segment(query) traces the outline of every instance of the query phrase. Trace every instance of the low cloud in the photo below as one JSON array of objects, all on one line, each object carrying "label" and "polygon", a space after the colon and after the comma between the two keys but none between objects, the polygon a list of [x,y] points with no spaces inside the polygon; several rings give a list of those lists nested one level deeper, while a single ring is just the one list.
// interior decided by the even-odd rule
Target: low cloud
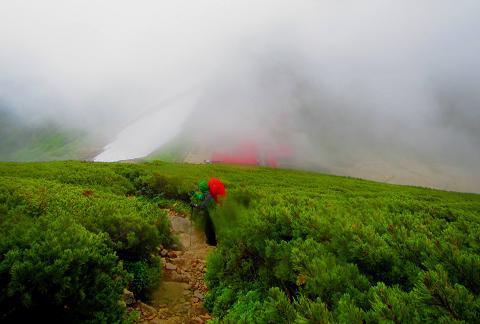
[{"label": "low cloud", "polygon": [[212,1],[104,1],[97,3],[82,1],[49,1],[34,4],[21,0],[4,5],[0,17],[0,71],[0,97],[11,109],[28,119],[53,118],[62,123],[105,134],[114,140],[109,146],[123,157],[144,155],[181,134],[206,147],[230,146],[241,141],[254,141],[261,147],[288,146],[292,152],[288,166],[321,170],[394,182],[416,184],[468,191],[480,191],[474,171],[480,163],[480,49],[478,38],[480,31],[480,4],[476,1],[321,1]]}]

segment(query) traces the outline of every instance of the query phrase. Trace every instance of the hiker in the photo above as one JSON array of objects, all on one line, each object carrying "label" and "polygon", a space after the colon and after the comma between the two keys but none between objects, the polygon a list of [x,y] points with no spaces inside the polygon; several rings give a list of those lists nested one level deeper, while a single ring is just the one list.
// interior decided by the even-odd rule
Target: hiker
[{"label": "hiker", "polygon": [[217,243],[214,224],[211,218],[210,211],[218,203],[220,198],[225,195],[225,191],[223,183],[217,179],[213,178],[208,182],[205,180],[201,180],[198,185],[199,192],[193,192],[192,195],[192,204],[191,202],[192,212],[194,207],[195,208],[202,210],[205,216],[204,222],[204,227],[206,238],[207,244],[214,246],[216,246]]}]

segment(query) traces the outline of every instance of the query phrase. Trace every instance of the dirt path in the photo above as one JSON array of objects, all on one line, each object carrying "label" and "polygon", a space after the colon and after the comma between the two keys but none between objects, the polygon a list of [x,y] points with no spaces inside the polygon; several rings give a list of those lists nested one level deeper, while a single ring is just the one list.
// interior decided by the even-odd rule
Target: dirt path
[{"label": "dirt path", "polygon": [[136,308],[141,312],[141,323],[202,323],[211,318],[203,307],[203,299],[207,289],[204,283],[205,261],[208,254],[213,248],[205,243],[205,235],[191,224],[190,220],[183,215],[169,211],[169,218],[171,222],[173,233],[179,237],[181,245],[177,250],[164,250],[160,252],[165,270],[161,285],[154,294],[150,305],[139,303]]}]

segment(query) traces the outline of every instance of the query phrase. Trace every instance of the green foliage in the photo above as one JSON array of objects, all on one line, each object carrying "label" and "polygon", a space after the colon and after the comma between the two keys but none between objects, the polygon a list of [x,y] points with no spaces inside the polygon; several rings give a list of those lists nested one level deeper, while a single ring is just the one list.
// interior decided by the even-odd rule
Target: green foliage
[{"label": "green foliage", "polygon": [[[318,297],[316,300],[311,300],[303,296],[299,296],[294,303],[297,314],[296,323],[330,323],[332,320],[332,316],[327,307]],[[340,312],[342,316],[338,316],[338,321],[345,323],[356,323],[359,316],[355,312],[351,312],[350,308]]]},{"label": "green foliage", "polygon": [[0,176],[8,176],[18,178],[26,178],[52,181],[57,183],[77,185],[88,190],[99,190],[103,192],[111,192],[119,195],[134,194],[135,190],[134,183],[135,179],[142,174],[137,170],[131,170],[127,164],[118,164],[92,163],[75,161],[57,161],[48,163],[0,163]]},{"label": "green foliage", "polygon": [[5,111],[0,102],[0,161],[45,161],[63,159],[81,159],[89,157],[88,147],[92,147],[93,140],[89,139],[85,131],[74,129],[69,129],[52,122],[45,121],[36,123],[25,123],[12,114]]},{"label": "green foliage", "polygon": [[296,316],[295,309],[286,296],[279,288],[275,287],[268,290],[266,299],[261,299],[262,295],[257,291],[250,291],[243,295],[239,299],[241,302],[235,304],[230,311],[224,318],[225,322],[238,323],[270,323],[293,322]]},{"label": "green foliage", "polygon": [[158,245],[169,246],[173,241],[170,232],[170,226],[165,212],[147,200],[128,195],[135,190],[135,181],[144,174],[121,166],[108,168],[104,164],[66,163],[55,162],[47,164],[3,164],[0,173],[6,174],[9,167],[17,168],[16,177],[0,175],[0,290],[7,293],[0,297],[1,318],[10,321],[54,316],[69,321],[115,322],[124,320],[125,310],[119,302],[124,288],[128,287],[135,292],[137,298],[148,298],[150,291],[159,284],[162,267],[156,254]]},{"label": "green foliage", "polygon": [[[174,164],[159,162],[136,164],[116,164],[68,162],[35,164],[0,163],[0,229],[13,234],[0,241],[1,251],[8,251],[14,247],[25,248],[16,238],[26,223],[62,215],[94,235],[105,238],[105,245],[116,253],[132,274],[131,289],[147,290],[152,260],[150,256],[156,244],[168,245],[171,240],[164,213],[156,206],[167,207],[189,212],[183,195],[195,189],[199,179],[219,178],[227,185],[228,199],[211,213],[217,231],[218,247],[208,257],[206,277],[209,292],[205,298],[205,306],[216,318],[217,322],[297,323],[474,322],[479,319],[480,219],[480,196],[404,186],[389,185],[362,180],[303,172],[262,168]],[[0,283],[6,285],[6,279],[2,276]],[[92,194],[84,196],[88,189]]]},{"label": "green foliage", "polygon": [[148,197],[153,198],[161,198],[169,200],[182,200],[188,202],[190,197],[189,193],[191,188],[187,185],[178,177],[167,176],[159,173],[155,173],[152,175],[139,178],[138,187],[140,188],[139,193]]},{"label": "green foliage", "polygon": [[[478,195],[445,192],[428,189],[381,184],[362,180],[264,168],[243,168],[212,165],[194,166],[160,163],[144,164],[145,168],[182,178],[194,188],[197,180],[216,176],[226,183],[230,198],[212,213],[219,242],[217,249],[209,256],[206,280],[210,290],[204,304],[216,317],[226,322],[268,322],[271,318],[282,322],[392,322],[473,321],[478,315],[480,232],[480,199]],[[277,287],[293,308],[295,319],[289,317],[291,307],[284,307],[277,294],[277,307],[266,303],[271,300],[271,287]]]},{"label": "green foliage", "polygon": [[153,257],[147,260],[135,261],[125,261],[125,268],[129,273],[133,275],[133,279],[130,283],[129,289],[138,297],[147,299],[150,297],[150,293],[159,285],[162,273],[161,271],[162,267],[161,261],[159,257]]},{"label": "green foliage", "polygon": [[409,297],[409,294],[396,287],[387,287],[384,283],[380,282],[370,290],[371,300],[371,308],[368,314],[369,321],[385,321],[399,323],[413,323],[417,317],[417,311],[413,305]]},{"label": "green foliage", "polygon": [[[452,320],[473,322],[478,321],[480,313],[480,297],[471,293],[467,288],[460,284],[452,284],[449,279],[448,273],[444,270],[442,266],[438,265],[434,270],[430,270],[422,274],[418,284],[412,294],[416,301],[422,305],[421,314],[423,319],[427,321],[448,321]],[[475,271],[479,271],[478,267]]]},{"label": "green foliage", "polygon": [[14,200],[18,208],[31,217],[37,217],[50,214],[61,215],[67,212],[71,219],[83,225],[89,230],[96,233],[107,233],[109,237],[111,246],[121,258],[139,260],[147,257],[154,252],[157,246],[161,244],[168,245],[171,241],[169,224],[165,216],[165,212],[159,209],[155,205],[140,201],[134,197],[127,198],[108,193],[86,189],[70,185],[63,185],[48,181],[6,178],[2,178],[5,190],[10,192],[10,201]]},{"label": "green foliage", "polygon": [[105,245],[106,237],[88,232],[83,226],[73,223],[66,217],[46,217],[38,220],[23,219],[13,232],[2,232],[0,272],[0,307],[1,319],[7,321],[20,321],[48,319],[54,314],[65,321],[117,321],[122,319],[124,310],[117,301],[129,277],[120,264],[116,255]]}]

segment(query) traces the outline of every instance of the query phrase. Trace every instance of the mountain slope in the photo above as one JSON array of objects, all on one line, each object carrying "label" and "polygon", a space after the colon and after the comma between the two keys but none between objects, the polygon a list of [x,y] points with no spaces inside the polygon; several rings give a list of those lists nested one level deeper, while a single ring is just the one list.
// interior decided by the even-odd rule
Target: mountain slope
[{"label": "mountain slope", "polygon": [[[34,256],[37,263],[47,265],[56,260],[55,255],[36,254],[37,246],[48,246],[54,242],[51,236],[21,234],[33,227],[56,233],[60,227],[59,221],[71,218],[79,227],[75,235],[113,231],[108,237],[115,243],[108,246],[128,261],[130,250],[138,259],[146,251],[145,257],[154,257],[155,246],[148,241],[155,236],[136,224],[145,216],[145,221],[155,223],[154,210],[162,207],[189,214],[188,194],[202,178],[218,177],[226,184],[228,192],[227,200],[211,212],[219,244],[207,259],[206,281],[209,291],[203,303],[215,319],[227,322],[379,322],[387,320],[402,322],[447,322],[458,321],[475,322],[480,309],[480,280],[478,270],[480,266],[480,195],[449,192],[415,187],[386,184],[352,178],[278,169],[216,165],[193,165],[159,162],[134,164],[116,163],[50,162],[46,163],[0,163],[0,228],[5,235],[0,241],[1,254],[9,257],[0,261],[0,283],[14,289],[22,277],[9,277],[18,264],[27,265]],[[0,298],[0,308],[11,311],[20,303],[15,294]],[[145,275],[143,261],[134,265],[124,265],[129,272]],[[68,242],[56,241],[58,258],[71,247]],[[88,240],[92,245],[92,253],[105,249],[96,236]],[[34,303],[22,305],[27,313],[36,307]],[[109,301],[121,298],[116,288]],[[36,287],[28,285],[22,292],[27,294]],[[52,287],[42,292],[47,295],[56,293]],[[38,284],[43,288],[42,281],[52,277],[38,277]],[[34,239],[34,245],[24,241],[24,237]],[[72,315],[79,310],[71,306]],[[106,276],[119,276],[113,271]],[[75,294],[66,297],[76,300]]]},{"label": "mountain slope", "polygon": [[92,156],[95,147],[92,142],[87,136],[86,132],[62,127],[52,122],[47,121],[35,124],[27,123],[19,119],[5,111],[0,111],[0,161],[44,161],[74,159],[86,159]]}]

